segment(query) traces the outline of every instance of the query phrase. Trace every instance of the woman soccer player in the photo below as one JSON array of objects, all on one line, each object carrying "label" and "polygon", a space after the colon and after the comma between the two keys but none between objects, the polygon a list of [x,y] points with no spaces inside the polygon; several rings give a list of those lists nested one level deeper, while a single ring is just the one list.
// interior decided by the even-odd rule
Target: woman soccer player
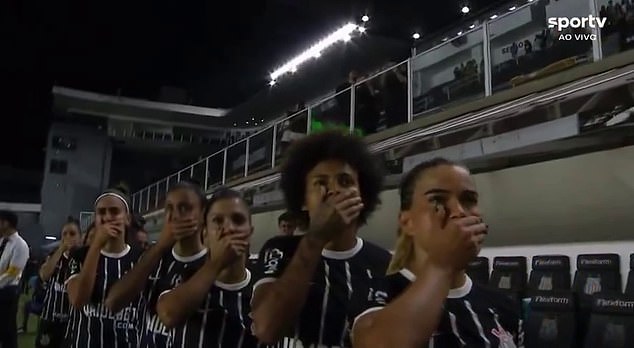
[{"label": "woman soccer player", "polygon": [[64,341],[64,337],[70,314],[70,305],[64,283],[69,274],[70,252],[81,245],[81,236],[79,224],[76,220],[70,218],[62,228],[61,241],[57,249],[47,259],[40,268],[39,274],[40,278],[45,284],[46,291],[43,304],[38,331],[35,343],[36,347],[61,347]]},{"label": "woman soccer player", "polygon": [[179,278],[170,275],[192,272],[196,270],[205,262],[208,248],[202,242],[201,236],[206,198],[200,187],[195,183],[183,181],[171,187],[167,194],[164,207],[165,215],[165,223],[158,242],[148,250],[144,254],[137,264],[118,282],[111,289],[106,300],[106,305],[111,311],[116,312],[128,305],[141,294],[144,305],[141,324],[139,328],[141,337],[140,348],[164,348],[169,346],[170,331],[160,321],[156,311],[157,300],[162,290],[170,289],[178,284]]},{"label": "woman soccer player", "polygon": [[138,347],[137,340],[138,304],[131,304],[115,314],[105,306],[105,299],[111,286],[133,267],[141,253],[132,249],[126,242],[126,230],[130,223],[130,209],[129,201],[122,192],[115,190],[108,190],[95,200],[95,217],[96,231],[86,253],[84,258],[71,260],[71,274],[67,281],[68,296],[73,307],[79,310],[78,317],[71,333],[70,346],[76,348],[95,347],[108,348],[112,347],[123,348],[134,348]]},{"label": "woman soccer player", "polygon": [[261,269],[255,286],[252,305],[255,334],[262,343],[275,344],[284,336],[306,347],[349,347],[350,322],[360,311],[367,298],[373,277],[384,275],[391,256],[389,252],[358,237],[358,231],[379,203],[379,194],[382,188],[383,175],[376,161],[361,138],[334,132],[324,132],[307,137],[292,144],[282,171],[281,185],[289,211],[298,215],[307,209],[309,217],[309,229],[304,235],[274,237],[266,242],[259,254],[258,264]]},{"label": "woman soccer player", "polygon": [[[70,261],[74,259],[77,260],[84,260],[88,249],[87,247],[90,245],[96,229],[94,221],[88,227],[83,235],[82,240],[81,246],[70,251],[69,256],[69,273],[70,271]],[[79,310],[75,308],[71,305],[69,308],[70,312],[69,315],[69,320],[65,329],[64,340],[63,347],[71,347],[70,343],[73,337],[73,332],[74,328],[79,316]]]},{"label": "woman soccer player", "polygon": [[355,347],[368,348],[394,347],[407,348],[432,347],[438,348],[469,347],[513,348],[521,345],[522,335],[519,311],[505,295],[484,288],[474,283],[464,272],[468,262],[477,256],[488,229],[482,221],[478,205],[478,193],[468,170],[445,159],[435,159],[418,165],[406,175],[400,187],[401,209],[399,220],[400,228],[394,256],[383,285],[372,294],[373,302],[355,321],[353,332]]},{"label": "woman soccer player", "polygon": [[208,203],[205,214],[206,239],[209,249],[209,255],[206,260],[193,275],[185,273],[168,275],[168,278],[179,277],[184,280],[181,284],[163,293],[159,298],[157,308],[160,319],[169,328],[173,328],[172,347],[256,348],[257,344],[255,337],[250,333],[249,304],[251,293],[251,273],[246,267],[250,237],[253,231],[249,207],[238,192],[227,189],[220,189],[215,192]]}]

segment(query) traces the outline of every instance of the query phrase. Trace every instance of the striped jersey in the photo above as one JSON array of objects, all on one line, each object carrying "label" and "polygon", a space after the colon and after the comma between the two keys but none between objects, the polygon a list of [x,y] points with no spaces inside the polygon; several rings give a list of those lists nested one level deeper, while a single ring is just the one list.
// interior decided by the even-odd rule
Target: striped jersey
[{"label": "striped jersey", "polygon": [[[206,297],[197,310],[189,317],[185,323],[173,329],[171,339],[171,347],[178,348],[202,347],[209,348],[257,348],[257,340],[250,332],[251,321],[248,315],[250,311],[250,303],[252,288],[252,279],[251,272],[246,268],[246,276],[244,280],[238,283],[229,284],[218,281],[211,287]],[[185,281],[191,274],[186,274],[182,276]]]},{"label": "striped jersey", "polygon": [[166,253],[160,261],[155,270],[150,276],[146,284],[146,288],[142,294],[144,303],[142,315],[142,323],[140,327],[140,348],[162,348],[169,347],[170,330],[165,327],[159,318],[156,309],[159,296],[163,291],[171,289],[180,283],[184,275],[189,277],[205,262],[208,251],[206,248],[194,255],[186,257],[179,256],[172,247],[170,252]]},{"label": "striped jersey", "polygon": [[69,319],[71,306],[68,297],[66,289],[65,282],[69,275],[70,269],[70,253],[64,253],[55,266],[54,272],[49,280],[44,283],[45,290],[45,294],[41,316],[41,319],[52,322],[67,322]]},{"label": "striped jersey", "polygon": [[[358,237],[356,244],[352,249],[345,251],[337,251],[323,250],[321,260],[314,274],[305,304],[294,326],[290,328],[286,338],[279,343],[279,347],[295,347],[295,341],[305,347],[351,347],[349,335],[352,321],[363,309],[375,277],[384,276],[391,257],[389,252]],[[254,288],[262,284],[273,281],[281,275],[293,256],[303,236],[279,236],[268,240],[260,251],[258,263],[260,272]]]},{"label": "striped jersey", "polygon": [[[79,310],[75,309],[73,306],[69,306],[69,319],[66,328],[65,336],[64,343],[65,341],[64,347],[71,347],[71,343],[73,338],[73,331],[78,320],[79,316]],[[82,247],[71,250],[69,256],[69,269],[66,281],[70,275],[70,269],[72,260],[84,260],[87,253],[88,247]]]},{"label": "striped jersey", "polygon": [[[476,284],[467,276],[465,283],[462,287],[450,290],[446,300],[438,327],[425,347],[446,348],[468,347],[473,348],[512,348],[523,347],[523,335],[522,322],[519,311],[519,305],[515,305],[510,297],[495,290]],[[403,269],[399,272],[385,277],[369,296],[369,302],[365,311],[357,317],[360,317],[370,312],[379,310],[406,290],[409,285],[415,280],[415,275],[407,269]]]},{"label": "striped jersey", "polygon": [[[109,253],[102,251],[99,259],[93,291],[89,302],[79,310],[73,327],[68,338],[69,347],[78,348],[92,347],[109,348],[138,348],[138,334],[137,329],[138,319],[138,310],[141,305],[140,297],[117,313],[112,313],[104,304],[108,292],[112,285],[134,266],[141,254],[141,250],[133,249],[127,244],[123,252],[116,254]],[[83,259],[79,260],[72,258],[70,264],[70,275],[69,280],[78,275],[82,267]]]}]

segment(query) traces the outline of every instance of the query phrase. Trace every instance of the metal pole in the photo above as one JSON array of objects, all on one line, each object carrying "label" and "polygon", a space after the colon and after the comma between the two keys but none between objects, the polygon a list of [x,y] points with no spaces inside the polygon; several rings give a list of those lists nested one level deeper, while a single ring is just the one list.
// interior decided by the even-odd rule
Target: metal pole
[{"label": "metal pole", "polygon": [[489,26],[489,22],[485,21],[482,26],[483,30],[483,50],[484,70],[485,96],[490,96],[492,93],[492,83],[491,56],[490,43]]},{"label": "metal pole", "polygon": [[352,84],[350,88],[350,123],[349,128],[350,134],[353,134],[355,125],[355,84]]},{"label": "metal pole", "polygon": [[205,160],[205,172],[204,185],[204,189],[205,193],[207,191],[209,182],[208,183],[209,173],[209,158],[208,156]]},{"label": "metal pole", "polygon": [[244,167],[244,177],[247,177],[248,175],[249,153],[250,141],[250,137],[247,137],[246,140],[245,162]]},{"label": "metal pole", "polygon": [[191,166],[190,171],[190,178],[193,178],[194,176],[194,168],[196,164],[195,164]]},{"label": "metal pole", "polygon": [[222,178],[222,184],[225,185],[226,181],[226,173],[227,157],[227,153],[228,151],[226,147],[223,152],[223,159]]},{"label": "metal pole", "polygon": [[413,80],[412,61],[413,58],[409,58],[407,61],[407,96],[408,100],[407,111],[408,112],[407,117],[407,122],[410,123],[413,121],[413,93],[412,84]]},{"label": "metal pole", "polygon": [[271,168],[274,168],[276,163],[277,140],[277,123],[274,123],[273,127],[272,146],[272,151]]},{"label": "metal pole", "polygon": [[156,194],[155,203],[155,207],[156,209],[159,205],[159,195],[160,185],[159,187],[160,182],[157,182],[156,185]]},{"label": "metal pole", "polygon": [[308,107],[307,110],[307,121],[306,134],[309,135],[311,131],[312,114],[312,110],[311,107]]},{"label": "metal pole", "polygon": [[146,207],[146,211],[149,211],[150,197],[150,187],[148,187],[147,190],[147,198]]}]

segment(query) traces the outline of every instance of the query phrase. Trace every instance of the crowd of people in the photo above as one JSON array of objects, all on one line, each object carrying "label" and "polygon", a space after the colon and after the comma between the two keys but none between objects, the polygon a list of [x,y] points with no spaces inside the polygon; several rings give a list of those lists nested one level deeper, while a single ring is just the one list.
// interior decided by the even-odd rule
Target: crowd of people
[{"label": "crowd of people", "polygon": [[[165,222],[156,243],[145,250],[129,242],[133,218],[127,193],[109,189],[95,199],[95,225],[81,237],[79,226],[72,220],[62,227],[60,246],[38,270],[46,292],[35,347],[94,347],[373,347],[521,347],[523,338],[519,311],[508,298],[473,282],[465,272],[468,263],[477,256],[489,229],[478,210],[478,195],[468,169],[443,158],[421,163],[405,175],[400,188],[401,206],[394,254],[362,238],[358,232],[380,203],[384,173],[361,138],[332,131],[310,135],[291,144],[281,170],[281,185],[288,212],[279,217],[280,234],[266,241],[253,265],[248,262],[252,234],[270,232],[254,230],[250,208],[238,191],[219,187],[208,200],[200,186],[188,180],[170,187],[164,202]],[[28,257],[28,248],[17,232],[15,215],[5,211],[0,214],[0,303],[2,309],[0,347],[16,348],[15,318],[19,277]]]}]

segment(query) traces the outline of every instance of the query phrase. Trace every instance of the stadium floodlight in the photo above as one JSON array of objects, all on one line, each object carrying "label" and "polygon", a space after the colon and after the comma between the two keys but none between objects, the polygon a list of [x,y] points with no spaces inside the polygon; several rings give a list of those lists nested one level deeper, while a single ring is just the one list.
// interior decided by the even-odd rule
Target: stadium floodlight
[{"label": "stadium floodlight", "polygon": [[274,86],[276,84],[276,80],[271,80],[269,83],[270,86]]},{"label": "stadium floodlight", "polygon": [[491,16],[490,17],[491,21],[492,20],[497,18],[499,16],[495,14]]},{"label": "stadium floodlight", "polygon": [[463,14],[467,14],[471,11],[470,10],[469,6],[465,6],[467,5],[463,6],[461,9],[461,11]]},{"label": "stadium floodlight", "polygon": [[363,18],[361,18],[363,22],[368,22],[369,20],[369,16],[365,15],[363,16],[361,17]]},{"label": "stadium floodlight", "polygon": [[513,6],[509,8],[509,11],[513,11],[517,9],[517,7],[515,6]]},{"label": "stadium floodlight", "polygon": [[463,31],[460,31],[456,34],[459,36],[463,34]]},{"label": "stadium floodlight", "polygon": [[365,33],[366,29],[365,27],[361,26],[359,26],[358,31],[361,33]]},{"label": "stadium floodlight", "polygon": [[48,240],[56,240],[58,239],[54,236],[45,236],[45,239]]},{"label": "stadium floodlight", "polygon": [[349,41],[351,38],[351,34],[356,31],[360,31],[360,27],[352,23],[348,23],[331,34],[285,64],[281,67],[277,69],[272,73],[270,75],[271,82],[269,84],[272,86],[277,78],[292,71],[294,67],[298,68],[305,62],[320,55],[325,49],[340,41]]},{"label": "stadium floodlight", "polygon": [[414,32],[416,33],[413,33],[412,38],[416,40],[420,39],[421,36],[420,35],[418,32]]},{"label": "stadium floodlight", "polygon": [[473,24],[469,26],[470,29],[474,29],[476,25],[474,24]]}]

